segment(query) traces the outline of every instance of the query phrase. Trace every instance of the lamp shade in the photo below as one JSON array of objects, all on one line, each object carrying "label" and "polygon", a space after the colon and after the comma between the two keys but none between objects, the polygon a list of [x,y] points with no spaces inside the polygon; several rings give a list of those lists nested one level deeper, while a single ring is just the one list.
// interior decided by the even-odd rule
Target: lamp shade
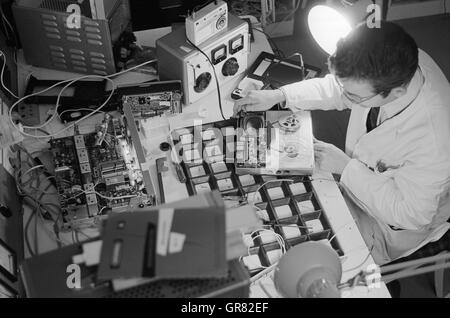
[{"label": "lamp shade", "polygon": [[337,43],[339,39],[345,37],[351,30],[351,24],[347,17],[338,10],[326,5],[317,5],[311,9],[308,15],[308,27],[314,39],[324,51],[331,55],[335,52]]},{"label": "lamp shade", "polygon": [[282,256],[275,269],[274,280],[275,286],[280,294],[285,297],[293,298],[298,297],[318,297],[322,298],[341,297],[337,287],[341,279],[342,271],[341,263],[337,254],[333,249],[321,243],[310,241],[295,246],[288,250],[288,252]]}]

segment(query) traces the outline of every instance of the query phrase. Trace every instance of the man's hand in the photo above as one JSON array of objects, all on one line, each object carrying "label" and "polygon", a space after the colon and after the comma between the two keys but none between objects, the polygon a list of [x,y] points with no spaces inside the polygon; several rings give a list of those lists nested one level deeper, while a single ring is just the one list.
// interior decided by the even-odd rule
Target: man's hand
[{"label": "man's hand", "polygon": [[337,174],[341,174],[351,158],[345,154],[342,150],[331,144],[327,143],[314,139],[314,150],[315,160],[320,170],[327,171],[331,173]]},{"label": "man's hand", "polygon": [[236,101],[234,105],[233,112],[233,117],[236,117],[237,114],[242,111],[249,112],[260,111],[264,111],[269,109],[278,103],[285,101],[285,97],[282,91],[278,89],[274,90],[250,90],[246,96]]}]

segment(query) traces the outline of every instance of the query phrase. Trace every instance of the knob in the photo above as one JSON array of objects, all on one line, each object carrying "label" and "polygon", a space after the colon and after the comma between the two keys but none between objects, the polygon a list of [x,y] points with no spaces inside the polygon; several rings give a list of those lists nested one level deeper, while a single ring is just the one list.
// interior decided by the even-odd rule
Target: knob
[{"label": "knob", "polygon": [[216,28],[217,30],[221,30],[223,28],[227,25],[227,20],[225,15],[223,15],[217,20],[216,24]]},{"label": "knob", "polygon": [[198,93],[200,93],[202,92],[208,87],[212,77],[210,73],[208,72],[204,72],[197,77],[196,82],[194,87],[194,91]]},{"label": "knob", "polygon": [[238,62],[236,58],[232,57],[225,62],[222,68],[222,74],[225,76],[232,76],[236,74],[239,68],[239,66]]}]

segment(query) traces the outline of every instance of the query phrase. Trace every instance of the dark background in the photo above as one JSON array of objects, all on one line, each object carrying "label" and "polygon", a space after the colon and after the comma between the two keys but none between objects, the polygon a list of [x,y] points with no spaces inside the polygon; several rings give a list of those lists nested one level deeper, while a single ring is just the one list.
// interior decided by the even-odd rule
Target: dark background
[{"label": "dark background", "polygon": [[183,22],[188,11],[190,11],[196,7],[200,8],[204,4],[210,2],[206,0],[160,0],[156,1],[142,0],[129,0],[131,12],[133,31],[136,31],[155,28],[170,26],[172,23]]}]

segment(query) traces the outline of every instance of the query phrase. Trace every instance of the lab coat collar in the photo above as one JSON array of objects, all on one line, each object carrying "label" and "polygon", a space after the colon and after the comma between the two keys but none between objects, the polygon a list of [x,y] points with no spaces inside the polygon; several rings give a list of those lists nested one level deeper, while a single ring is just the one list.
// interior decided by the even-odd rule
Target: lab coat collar
[{"label": "lab coat collar", "polygon": [[381,106],[379,119],[378,120],[378,124],[398,114],[408,106],[416,99],[419,94],[425,80],[424,75],[419,66],[407,87],[407,91],[404,95],[385,105]]}]

